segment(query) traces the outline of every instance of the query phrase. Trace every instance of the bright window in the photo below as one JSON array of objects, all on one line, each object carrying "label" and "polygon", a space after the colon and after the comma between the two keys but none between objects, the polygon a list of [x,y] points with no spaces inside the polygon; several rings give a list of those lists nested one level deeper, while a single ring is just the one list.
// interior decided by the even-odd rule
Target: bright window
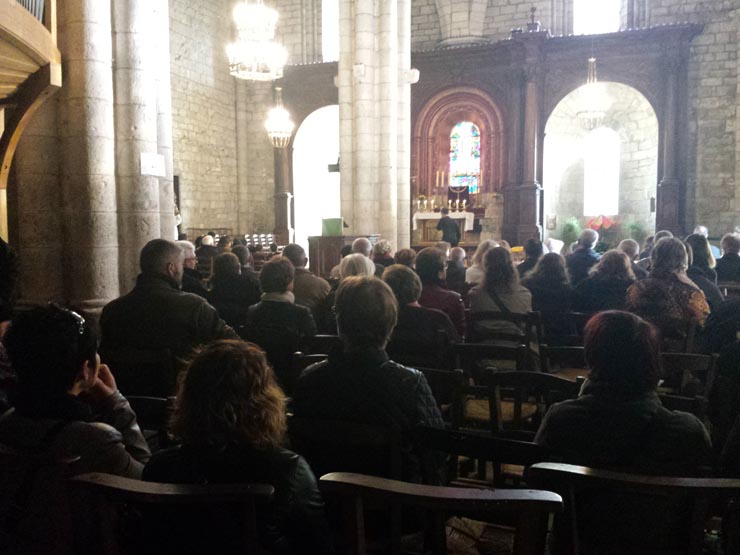
[{"label": "bright window", "polygon": [[617,132],[609,128],[601,127],[590,132],[586,137],[584,143],[584,216],[589,217],[602,215],[607,216],[619,215],[620,152],[620,138]]},{"label": "bright window", "polygon": [[481,147],[480,130],[476,125],[470,122],[459,122],[453,129],[450,136],[450,153],[449,186],[458,187],[462,190],[467,187],[468,192],[474,194],[479,192],[480,182],[481,156]]},{"label": "bright window", "polygon": [[339,58],[339,5],[338,0],[322,0],[322,58],[323,62],[337,61]]},{"label": "bright window", "polygon": [[615,32],[619,30],[621,25],[620,9],[621,7],[621,0],[574,0],[573,9],[573,28],[574,34],[599,34]]}]

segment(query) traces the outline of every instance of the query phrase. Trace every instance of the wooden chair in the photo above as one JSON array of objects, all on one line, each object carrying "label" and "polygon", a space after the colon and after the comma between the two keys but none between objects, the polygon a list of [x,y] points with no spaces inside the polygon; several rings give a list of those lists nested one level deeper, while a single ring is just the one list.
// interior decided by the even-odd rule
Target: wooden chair
[{"label": "wooden chair", "polygon": [[660,376],[663,381],[661,388],[674,395],[693,396],[708,394],[712,387],[715,377],[716,364],[718,356],[686,353],[661,353],[662,376]]},{"label": "wooden chair", "polygon": [[636,555],[698,555],[703,553],[704,529],[710,507],[720,502],[729,507],[723,528],[728,532],[725,553],[740,554],[740,480],[724,479],[667,477],[638,475],[555,463],[539,463],[530,467],[527,475],[530,483],[561,493],[565,501],[565,522],[560,522],[556,527],[557,550],[552,553],[611,555],[628,553]]},{"label": "wooden chair", "polygon": [[[359,555],[367,553],[365,536],[364,509],[367,502],[399,504],[428,512],[428,519],[426,548],[434,555],[447,554],[445,523],[449,515],[468,514],[508,514],[516,518],[514,549],[514,555],[540,555],[544,553],[548,519],[550,514],[562,511],[562,498],[550,492],[523,490],[485,490],[421,485],[355,474],[333,473],[321,477],[319,487],[326,496],[339,496],[342,500],[345,528],[350,554]],[[392,545],[399,546],[400,541],[393,541]]]},{"label": "wooden chair", "polygon": [[307,354],[330,354],[333,350],[342,348],[342,344],[340,338],[336,335],[318,334],[311,337],[307,337],[302,340],[302,351]]},{"label": "wooden chair", "polygon": [[722,282],[718,283],[718,287],[722,293],[727,299],[740,298],[740,283],[732,281],[728,282]]},{"label": "wooden chair", "polygon": [[443,415],[449,415],[451,406],[458,402],[458,397],[465,382],[464,374],[461,369],[447,370],[432,368],[416,367],[425,377],[435,399]]},{"label": "wooden chair", "polygon": [[71,467],[80,457],[60,458],[50,452],[21,450],[0,444],[0,553],[9,554],[43,553],[56,554],[68,553],[72,546],[71,523],[65,485],[67,479],[71,474]]},{"label": "wooden chair", "polygon": [[700,396],[690,397],[667,394],[660,393],[659,396],[661,403],[666,409],[673,411],[680,411],[692,414],[707,424],[707,403],[705,398]]},{"label": "wooden chair", "polygon": [[[468,333],[467,342],[473,343],[483,341],[501,341],[530,346],[534,346],[535,350],[541,341],[542,335],[542,327],[541,316],[539,312],[529,312],[525,314],[513,313],[505,313],[497,311],[484,311],[474,312],[466,309],[466,321]],[[476,324],[485,321],[494,321],[512,324],[512,328],[519,328],[520,332],[512,331],[496,331],[480,329]]]},{"label": "wooden chair", "polygon": [[589,373],[585,358],[585,352],[583,347],[579,346],[551,346],[542,344],[540,347],[540,354],[541,372],[554,375],[575,381],[580,377],[587,377]]},{"label": "wooden chair", "polygon": [[357,472],[398,479],[402,478],[401,432],[397,427],[366,424],[352,421],[302,417],[291,415],[288,420],[288,434],[292,449],[304,456],[316,476],[338,471]]},{"label": "wooden chair", "polygon": [[147,396],[165,398],[176,394],[177,384],[177,370],[173,356],[169,349],[140,349],[131,347],[107,348],[103,345],[100,355],[103,362],[109,365],[114,376],[119,390],[126,396]]},{"label": "wooden chair", "polygon": [[[577,397],[582,385],[582,381],[574,381],[539,372],[493,372],[488,377],[488,384],[492,434],[500,433],[507,429],[536,432],[543,417],[551,405],[557,402]],[[509,406],[504,404],[508,401],[513,404],[513,413]],[[536,411],[531,411],[533,404]]]},{"label": "wooden chair", "polygon": [[305,354],[300,351],[293,353],[291,367],[292,371],[300,375],[301,372],[313,364],[324,361],[328,359],[328,355],[324,354]]},{"label": "wooden chair", "polygon": [[[237,527],[242,536],[243,553],[258,553],[258,545],[255,503],[270,500],[275,490],[271,485],[257,484],[229,484],[189,485],[145,482],[102,473],[89,473],[72,478],[70,482],[79,502],[78,511],[95,519],[91,522],[77,523],[77,541],[83,541],[88,551],[115,555],[130,552],[125,540],[119,532],[124,515],[120,510],[123,506],[129,511],[132,506],[144,511],[149,521],[156,520],[158,511],[170,516],[172,507],[190,508],[203,516],[212,510],[225,514],[234,514],[234,510],[241,510],[241,525]],[[187,538],[176,538],[181,541],[192,541],[192,545],[213,545],[215,550],[226,541],[232,545],[237,538],[223,538],[223,531],[204,522],[194,530],[190,528],[186,532]],[[160,529],[182,531],[171,521]],[[165,546],[173,539],[155,537]]]},{"label": "wooden chair", "polygon": [[484,368],[494,366],[522,371],[527,368],[527,347],[523,345],[508,346],[483,343],[459,343],[452,346],[455,354],[455,367],[463,370],[465,375],[472,378],[479,384],[483,383]]},{"label": "wooden chair", "polygon": [[151,449],[154,451],[158,450],[168,445],[170,441],[169,436],[169,422],[174,411],[175,397],[163,398],[158,397],[136,396],[128,396],[127,399],[132,409],[136,415],[138,423]]},{"label": "wooden chair", "polygon": [[398,363],[416,368],[420,366],[428,368],[453,369],[454,365],[454,354],[452,350],[453,343],[445,330],[438,330],[431,342],[426,338],[421,338],[417,336],[409,336],[405,334],[401,337],[394,333],[386,349],[390,358]]},{"label": "wooden chair", "polygon": [[[472,482],[458,478],[458,467],[459,457],[465,457],[472,460],[490,462],[493,467],[493,486],[498,487],[506,487],[506,476],[516,476],[516,483],[522,474],[522,469],[536,463],[551,460],[547,449],[535,443],[495,436],[485,433],[477,433],[427,426],[420,426],[416,429],[418,442],[424,448],[449,454],[448,477],[447,484],[464,485]],[[513,465],[519,468],[514,469],[508,468]],[[478,481],[472,485],[479,485]]]}]

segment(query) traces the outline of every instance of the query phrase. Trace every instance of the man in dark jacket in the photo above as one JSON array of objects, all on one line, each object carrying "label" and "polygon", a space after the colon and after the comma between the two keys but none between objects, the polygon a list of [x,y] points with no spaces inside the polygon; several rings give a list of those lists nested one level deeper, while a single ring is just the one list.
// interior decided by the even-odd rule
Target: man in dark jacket
[{"label": "man in dark jacket", "polygon": [[332,352],[328,360],[308,368],[300,377],[293,395],[292,409],[296,417],[307,417],[353,421],[366,424],[398,426],[402,432],[404,445],[403,475],[405,480],[419,482],[422,478],[434,482],[440,481],[444,465],[430,454],[422,452],[414,446],[413,431],[418,424],[444,426],[435,400],[423,374],[415,369],[405,367],[390,360],[385,349],[397,321],[397,302],[390,287],[376,278],[355,276],[344,279],[337,291],[335,304],[338,332],[344,347],[343,352]]},{"label": "man in dark jacket", "polygon": [[594,246],[597,244],[599,236],[595,230],[589,229],[585,229],[580,234],[578,240],[578,246],[572,254],[566,257],[566,263],[571,283],[574,286],[587,278],[590,268],[596,264],[600,259],[600,255],[594,251]]},{"label": "man in dark jacket", "polygon": [[721,241],[723,256],[717,260],[715,269],[717,274],[717,278],[719,282],[731,281],[740,282],[740,237],[736,234],[726,234]]},{"label": "man in dark jacket", "polygon": [[[121,358],[134,351],[140,351],[152,353],[167,350],[177,359],[189,356],[194,348],[213,339],[238,339],[237,333],[220,319],[215,309],[203,298],[180,290],[183,274],[184,252],[175,242],[156,238],[145,245],[140,256],[141,273],[133,290],[105,306],[101,318],[101,353],[107,362],[116,370],[122,390],[129,394],[153,395],[154,391],[130,390],[130,376],[125,376],[115,366],[121,366]],[[160,396],[174,393],[175,384],[174,375],[165,380],[166,386],[171,391],[157,392]],[[162,376],[151,376],[152,381],[161,380]]]},{"label": "man in dark jacket", "polygon": [[197,267],[198,260],[195,253],[195,248],[193,244],[186,240],[181,240],[176,243],[183,249],[184,255],[184,271],[182,281],[182,291],[189,293],[193,293],[204,298],[208,298],[208,292],[202,281],[202,276]]},{"label": "man in dark jacket", "polygon": [[460,227],[453,219],[449,217],[449,208],[442,208],[440,221],[438,223],[436,229],[443,232],[442,241],[448,242],[452,247],[456,247],[459,243],[460,239]]},{"label": "man in dark jacket", "polygon": [[523,248],[526,259],[517,266],[519,277],[524,277],[526,273],[533,269],[543,254],[543,246],[541,241],[537,238],[529,238],[524,243]]}]

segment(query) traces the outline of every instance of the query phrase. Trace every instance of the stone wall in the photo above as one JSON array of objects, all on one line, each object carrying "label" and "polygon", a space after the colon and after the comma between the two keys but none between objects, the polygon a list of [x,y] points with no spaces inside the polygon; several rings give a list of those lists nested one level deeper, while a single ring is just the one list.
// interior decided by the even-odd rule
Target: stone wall
[{"label": "stone wall", "polygon": [[174,174],[179,176],[182,229],[212,227],[237,229],[237,171],[235,79],[229,75],[225,47],[231,39],[233,27],[231,12],[233,2],[226,0],[203,2],[199,0],[171,0],[170,5],[170,36],[173,124],[173,150]]}]

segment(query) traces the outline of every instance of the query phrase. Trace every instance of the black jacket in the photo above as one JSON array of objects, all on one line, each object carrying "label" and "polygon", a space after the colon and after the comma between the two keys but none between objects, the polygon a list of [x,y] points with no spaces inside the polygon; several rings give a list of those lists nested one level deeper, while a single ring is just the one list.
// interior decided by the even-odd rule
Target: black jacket
[{"label": "black jacket", "polygon": [[249,307],[259,302],[261,295],[261,288],[258,280],[252,274],[240,274],[220,277],[216,276],[212,279],[212,289],[208,297],[210,302],[217,310],[220,316],[226,323],[235,328],[244,325]]},{"label": "black jacket", "polygon": [[[238,339],[237,333],[219,318],[215,309],[202,297],[180,291],[176,281],[164,275],[139,274],[133,291],[109,303],[103,309],[100,322],[101,330],[101,354],[106,361],[106,353],[134,349],[152,351],[167,349],[178,359],[188,356],[196,346],[217,339]],[[130,394],[138,393],[133,391],[125,391]]]},{"label": "black jacket", "polygon": [[182,283],[182,291],[188,293],[192,293],[204,298],[208,298],[208,292],[202,282],[202,277],[198,269],[184,268]]},{"label": "black jacket", "polygon": [[587,249],[579,246],[572,254],[566,257],[566,264],[571,284],[574,286],[588,277],[589,270],[593,266],[600,260],[600,255],[592,249]]},{"label": "black jacket", "polygon": [[453,219],[448,216],[442,216],[436,227],[437,230],[441,230],[443,234],[442,241],[449,242],[454,247],[458,245],[460,240],[460,227]]},{"label": "black jacket", "polygon": [[727,253],[716,261],[716,268],[717,278],[719,282],[732,281],[740,282],[740,255],[736,254],[731,254]]},{"label": "black jacket", "polygon": [[687,271],[687,275],[704,293],[711,310],[714,311],[724,302],[724,297],[717,285],[717,275],[715,271],[711,269],[704,269],[694,266],[690,266]]},{"label": "black jacket", "polygon": [[628,279],[616,278],[612,276],[592,275],[575,286],[573,306],[574,310],[587,313],[608,310],[624,310],[626,303],[626,290],[635,282]]},{"label": "black jacket", "polygon": [[422,478],[434,482],[440,481],[444,466],[437,458],[421,452],[414,446],[413,429],[420,424],[444,426],[438,407],[425,378],[419,371],[401,365],[389,360],[384,350],[368,350],[351,353],[338,352],[331,353],[328,361],[321,362],[306,369],[300,377],[293,395],[292,410],[296,417],[307,417],[346,420],[378,425],[397,425],[403,434],[404,448],[403,473],[405,480],[419,482]]},{"label": "black jacket", "polygon": [[[297,454],[282,448],[257,449],[248,445],[231,445],[225,448],[185,446],[157,453],[144,469],[143,480],[173,483],[259,483],[272,485],[275,489],[274,497],[267,507],[257,507],[259,542],[271,553],[319,555],[332,552],[328,527],[324,512],[324,505],[314,476],[305,460]],[[216,553],[232,552],[229,540],[240,537],[242,523],[236,520],[232,514],[209,514],[167,520],[166,525],[185,532],[177,535],[187,542],[189,529],[202,529],[210,524],[222,533],[214,535],[219,545],[209,544],[207,552]],[[185,545],[185,552],[198,551],[194,545]],[[168,552],[182,552],[169,546]],[[166,537],[174,537],[171,529]]]}]

